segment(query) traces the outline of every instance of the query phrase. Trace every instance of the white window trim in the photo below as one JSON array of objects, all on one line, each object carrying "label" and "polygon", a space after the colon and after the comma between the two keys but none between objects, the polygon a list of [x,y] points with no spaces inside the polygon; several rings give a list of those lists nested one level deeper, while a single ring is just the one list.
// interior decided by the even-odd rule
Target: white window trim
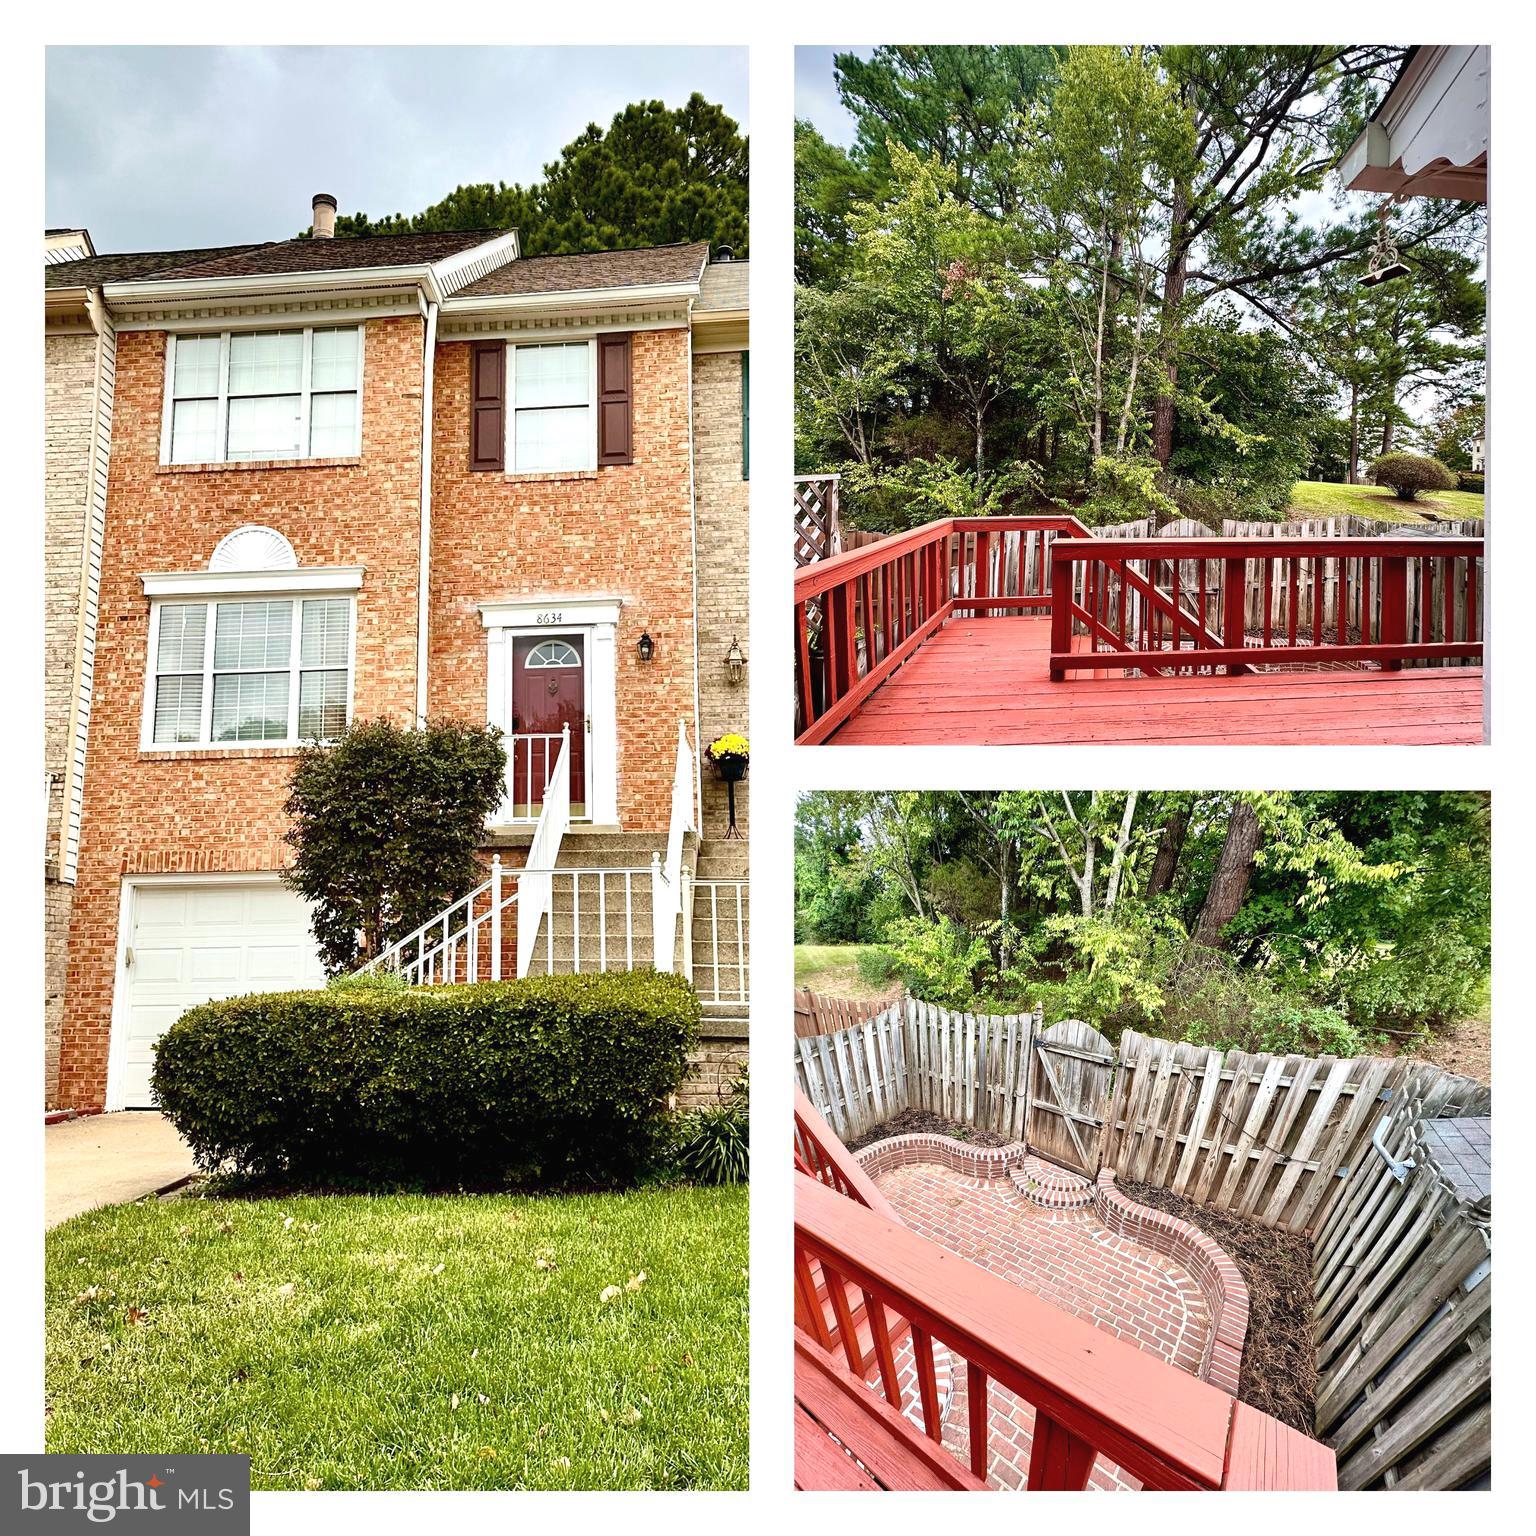
[{"label": "white window trim", "polygon": [[[302,602],[307,599],[331,597],[348,601],[349,621],[346,666],[346,720],[349,727],[353,719],[356,654],[357,605],[354,592],[336,589],[294,590],[291,581],[286,592],[252,589],[249,575],[238,589],[219,588],[197,593],[180,590],[152,600],[145,663],[140,750],[147,753],[210,752],[242,753],[255,749],[290,749],[308,744],[311,738],[299,736],[297,728],[301,680]],[[216,606],[220,601],[277,600],[287,597],[295,607],[290,630],[288,732],[283,738],[234,741],[212,739],[213,680],[215,675],[213,657],[216,634]],[[205,623],[202,694],[199,739],[195,741],[161,742],[154,740],[154,717],[157,681],[157,659],[160,616],[165,603],[192,602],[205,600],[210,610]],[[331,671],[340,668],[310,668]]]},{"label": "white window trim", "polygon": [[234,596],[339,595],[360,590],[365,572],[364,566],[318,566],[295,570],[211,572],[207,570],[164,573],[140,573],[145,595],[150,598],[173,597],[189,599],[200,596]]},{"label": "white window trim", "polygon": [[[272,455],[273,462],[299,464],[316,458],[355,457],[361,454],[366,342],[365,326],[310,324],[299,325],[265,324],[255,334],[300,330],[304,338],[301,371],[301,433],[305,451],[288,457]],[[334,330],[353,328],[358,333],[357,408],[357,437],[347,452],[316,455],[310,453],[312,391],[310,387],[314,330]],[[254,334],[250,329],[173,332],[167,334],[160,448],[160,465],[176,467],[172,457],[175,358],[179,340],[202,340],[214,335],[220,336],[219,386],[217,398],[221,454],[216,459],[185,462],[242,465],[269,461],[260,457],[232,458],[228,455],[229,411],[228,373],[231,336]],[[321,391],[321,393],[346,393],[350,391]]]},{"label": "white window trim", "polygon": [[558,469],[523,467],[516,462],[516,424],[518,411],[516,390],[517,358],[519,352],[546,346],[566,346],[579,344],[581,339],[561,337],[510,343],[507,347],[507,407],[504,425],[504,471],[509,474],[578,474],[594,472],[598,469],[598,410],[597,343],[595,337],[584,340],[588,350],[588,377],[587,404],[589,420],[588,458],[581,466]]}]

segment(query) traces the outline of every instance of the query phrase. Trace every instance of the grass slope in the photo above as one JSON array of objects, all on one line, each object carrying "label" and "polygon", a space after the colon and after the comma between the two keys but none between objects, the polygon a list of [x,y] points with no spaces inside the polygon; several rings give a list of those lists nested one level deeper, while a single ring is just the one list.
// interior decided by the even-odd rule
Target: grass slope
[{"label": "grass slope", "polygon": [[860,953],[878,946],[801,944],[794,947],[795,984],[829,996],[859,1001],[894,997],[901,989],[896,981],[873,984],[863,979],[857,967]]},{"label": "grass slope", "polygon": [[748,1470],[748,1200],[745,1188],[660,1190],[562,1198],[396,1196],[154,1202],[93,1211],[49,1233],[47,1256],[48,1450],[57,1453],[239,1452],[251,1455],[253,1488],[273,1489],[745,1488]]},{"label": "grass slope", "polygon": [[1423,521],[1419,508],[1447,518],[1480,518],[1484,516],[1484,496],[1477,493],[1454,491],[1423,494],[1413,503],[1400,502],[1390,490],[1366,485],[1297,481],[1292,492],[1288,515],[1299,518],[1354,515],[1394,522],[1414,523]]}]

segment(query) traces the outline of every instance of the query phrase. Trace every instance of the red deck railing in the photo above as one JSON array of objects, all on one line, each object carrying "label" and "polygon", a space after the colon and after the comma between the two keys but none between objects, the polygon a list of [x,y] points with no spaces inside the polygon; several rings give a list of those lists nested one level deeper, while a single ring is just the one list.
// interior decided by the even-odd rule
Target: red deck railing
[{"label": "red deck railing", "polygon": [[[1029,1292],[908,1230],[806,1098],[797,1092],[795,1128],[795,1296],[797,1395],[806,1414],[857,1457],[865,1438],[919,1477],[912,1486],[984,1487],[991,1461],[990,1402],[994,1384],[1033,1406],[1034,1416],[1028,1490],[1082,1490],[1100,1453],[1147,1487],[1160,1489],[1333,1488],[1337,1484],[1332,1451],[1166,1362],[1057,1309]],[[969,1467],[946,1475],[935,1344],[945,1347],[965,1378]],[[916,1409],[933,1450],[924,1452],[906,1416],[915,1389],[904,1386],[896,1355],[909,1338],[914,1359]],[[845,1470],[812,1432],[806,1453],[836,1478]],[[814,1472],[798,1476],[802,1486],[847,1486],[842,1481],[817,1484]],[[903,1436],[919,1443],[919,1454],[901,1456]],[[847,1372],[837,1369],[834,1353],[846,1359]],[[881,1392],[866,1384],[873,1372]]]},{"label": "red deck railing", "polygon": [[952,616],[1048,613],[1052,620],[1050,678],[1060,682],[1073,668],[1149,675],[1209,671],[1246,672],[1259,665],[1372,664],[1394,670],[1408,664],[1474,663],[1482,660],[1483,540],[1445,536],[1360,538],[1098,538],[1069,515],[941,520],[797,570],[794,593],[796,726],[798,744],[824,743],[915,650]]},{"label": "red deck railing", "polygon": [[1394,671],[1407,662],[1480,661],[1484,541],[1472,538],[1428,536],[1405,538],[1321,538],[1057,539],[1051,550],[1052,627],[1050,676],[1059,682],[1069,669],[1127,668],[1155,674],[1177,671],[1247,671],[1255,664],[1375,663]]},{"label": "red deck railing", "polygon": [[896,668],[951,615],[1046,611],[1051,607],[1051,548],[1059,537],[1088,538],[1088,529],[1075,518],[1031,516],[941,520],[797,570],[794,589],[796,720],[797,740],[802,744],[823,743]]}]

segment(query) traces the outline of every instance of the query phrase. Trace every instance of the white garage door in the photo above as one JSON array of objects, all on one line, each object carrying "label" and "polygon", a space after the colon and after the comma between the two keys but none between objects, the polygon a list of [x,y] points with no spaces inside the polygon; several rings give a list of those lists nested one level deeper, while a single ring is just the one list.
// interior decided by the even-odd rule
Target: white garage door
[{"label": "white garage door", "polygon": [[119,1103],[126,1108],[151,1106],[150,1076],[158,1037],[188,1008],[203,1001],[250,993],[324,985],[324,974],[310,929],[307,903],[277,881],[231,883],[191,879],[134,886],[129,899],[129,950],[127,959],[127,1004],[121,1016]]}]

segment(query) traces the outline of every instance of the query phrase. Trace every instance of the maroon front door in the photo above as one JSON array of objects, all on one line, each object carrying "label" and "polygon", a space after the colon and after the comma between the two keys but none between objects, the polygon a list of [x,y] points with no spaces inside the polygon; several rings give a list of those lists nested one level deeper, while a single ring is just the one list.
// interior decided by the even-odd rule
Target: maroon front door
[{"label": "maroon front door", "polygon": [[586,816],[585,755],[585,651],[582,633],[522,637],[514,638],[512,677],[512,733],[508,749],[514,816],[536,818],[544,797],[544,788],[558,757],[562,727],[570,727],[570,813],[577,818]]}]

